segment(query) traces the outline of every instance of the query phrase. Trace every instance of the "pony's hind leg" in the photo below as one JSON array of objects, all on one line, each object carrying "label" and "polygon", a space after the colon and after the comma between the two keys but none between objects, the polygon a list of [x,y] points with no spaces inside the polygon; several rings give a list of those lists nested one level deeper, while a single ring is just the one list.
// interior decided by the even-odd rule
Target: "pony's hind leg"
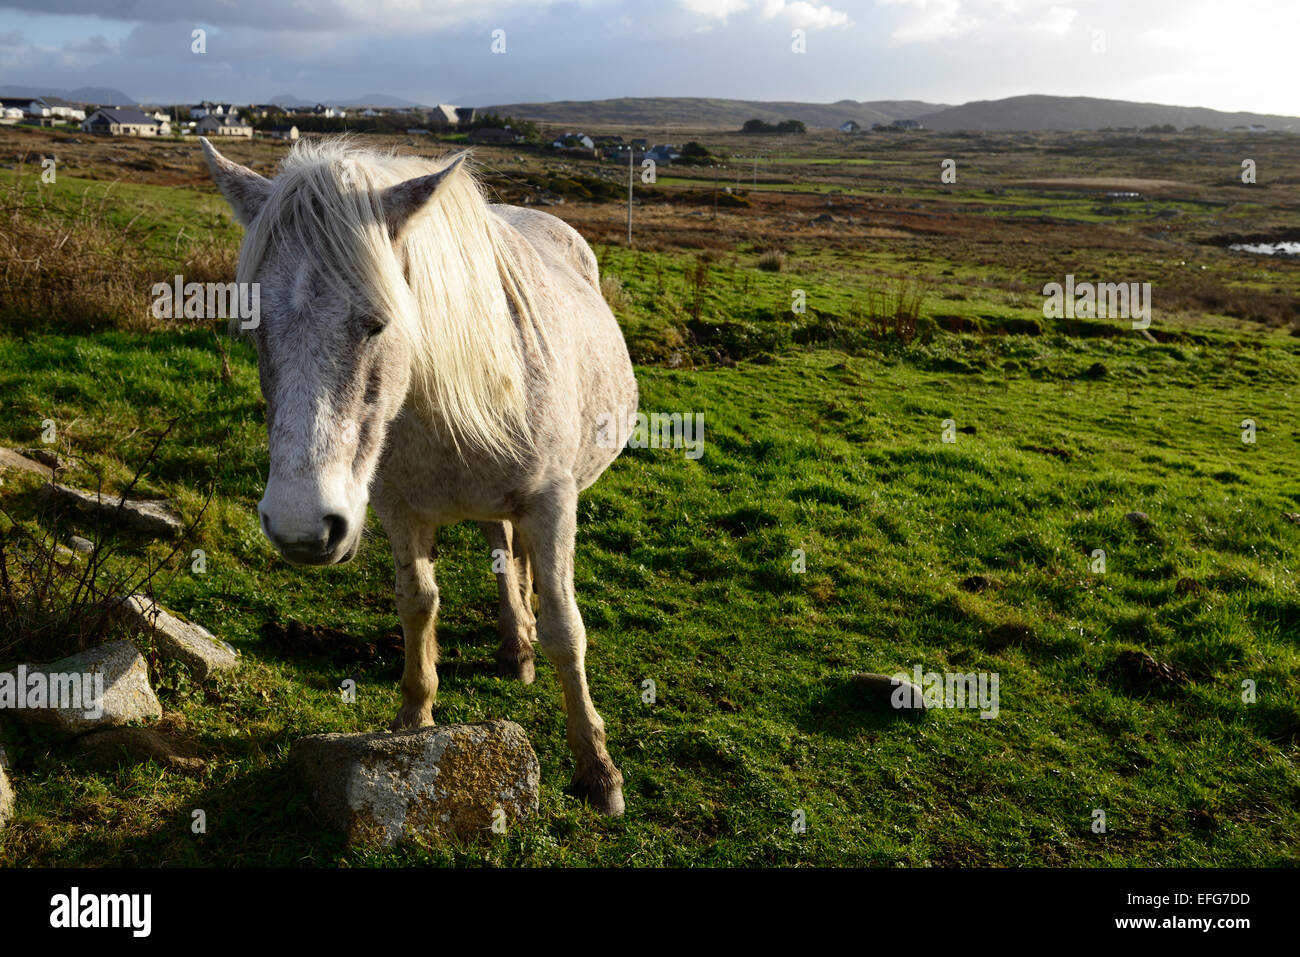
[{"label": "pony's hind leg", "polygon": [[439,596],[434,573],[434,551],[437,529],[414,526],[401,529],[399,534],[390,534],[396,569],[396,603],[404,634],[405,662],[401,685],[403,702],[397,717],[392,724],[392,729],[417,728],[434,724],[431,712],[438,688],[437,663],[436,617],[439,605]]},{"label": "pony's hind leg", "polygon": [[530,602],[525,596],[525,589],[531,589],[531,577],[526,554],[521,554],[519,537],[509,522],[478,522],[479,526],[492,549],[492,565],[498,584],[500,605],[498,626],[501,642],[495,654],[498,674],[518,679],[527,684],[535,679],[535,655],[532,643],[537,630]]},{"label": "pony's hind leg", "polygon": [[539,602],[537,629],[542,651],[557,671],[563,691],[568,743],[575,758],[574,791],[602,813],[612,815],[623,814],[622,776],[607,753],[604,723],[591,702],[585,671],[586,634],[574,594],[573,573],[577,495],[576,485],[570,481],[556,484],[532,503],[516,523],[524,534],[536,577]]}]

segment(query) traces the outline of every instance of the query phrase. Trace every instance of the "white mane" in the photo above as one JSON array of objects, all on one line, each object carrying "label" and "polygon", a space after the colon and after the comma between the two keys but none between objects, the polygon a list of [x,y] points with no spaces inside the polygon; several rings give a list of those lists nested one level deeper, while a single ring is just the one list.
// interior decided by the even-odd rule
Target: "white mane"
[{"label": "white mane", "polygon": [[410,342],[413,380],[407,400],[447,429],[455,442],[511,458],[532,444],[526,423],[525,365],[519,335],[538,345],[541,332],[517,263],[507,250],[474,176],[463,167],[441,183],[430,201],[403,230],[395,246],[389,235],[379,194],[387,187],[446,168],[451,159],[432,160],[360,149],[339,138],[298,142],[282,162],[266,204],[248,229],[241,249],[237,280],[250,283],[271,246],[283,244],[319,258],[332,291],[363,304]]}]

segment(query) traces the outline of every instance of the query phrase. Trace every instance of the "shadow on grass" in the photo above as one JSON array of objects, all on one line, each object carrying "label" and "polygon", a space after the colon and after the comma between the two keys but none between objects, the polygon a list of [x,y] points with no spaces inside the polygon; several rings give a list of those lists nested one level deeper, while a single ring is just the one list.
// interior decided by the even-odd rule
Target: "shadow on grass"
[{"label": "shadow on grass", "polygon": [[[311,810],[307,793],[285,759],[268,766],[249,769],[228,747],[225,756],[236,763],[220,766],[212,773],[222,781],[206,782],[184,799],[181,806],[151,817],[152,828],[125,835],[112,828],[90,832],[77,843],[77,860],[112,866],[165,867],[240,866],[329,866],[337,863],[344,850],[344,839],[324,826]],[[120,786],[128,782],[132,772],[148,764],[104,772]],[[274,753],[275,741],[263,738],[256,743]],[[236,751],[253,751],[254,742],[246,741]],[[195,833],[201,819],[203,833]]]},{"label": "shadow on grass", "polygon": [[811,695],[805,706],[795,716],[796,723],[804,732],[822,734],[842,739],[853,739],[866,732],[901,731],[919,726],[925,719],[923,712],[896,709],[891,706],[888,698],[875,695],[869,692],[847,675],[834,675],[827,678]]}]

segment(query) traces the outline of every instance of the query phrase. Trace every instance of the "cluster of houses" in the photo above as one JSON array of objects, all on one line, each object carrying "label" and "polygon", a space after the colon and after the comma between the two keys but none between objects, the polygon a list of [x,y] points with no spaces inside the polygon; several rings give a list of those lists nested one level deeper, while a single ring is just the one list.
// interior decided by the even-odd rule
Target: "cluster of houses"
[{"label": "cluster of houses", "polygon": [[566,132],[553,140],[549,145],[554,149],[571,155],[603,159],[626,164],[630,159],[636,165],[647,159],[653,160],[657,166],[666,166],[682,157],[678,146],[668,144],[648,145],[648,139],[636,138],[625,141],[623,137],[616,135],[599,135],[595,137],[579,132]]},{"label": "cluster of houses", "polygon": [[[319,103],[312,107],[287,107],[276,104],[253,104],[246,106],[220,102],[207,101],[181,108],[189,115],[189,120],[177,120],[177,111],[136,105],[126,106],[108,105],[93,107],[70,103],[57,97],[47,96],[38,98],[0,97],[0,123],[22,123],[35,125],[76,124],[85,132],[117,136],[169,136],[174,131],[191,132],[210,137],[253,137],[254,123],[272,116],[334,118],[360,117],[375,118],[390,114],[408,115],[412,110],[365,107],[351,111],[332,104]],[[439,104],[427,113],[425,127],[408,129],[411,134],[454,131],[471,127],[477,116],[475,108]],[[261,130],[274,138],[294,140],[299,136],[298,127],[290,122]],[[515,142],[517,138],[507,130],[502,142]]]},{"label": "cluster of houses", "polygon": [[48,96],[35,98],[25,97],[0,97],[0,122],[13,123],[23,121],[35,121],[50,124],[57,122],[82,122],[86,116],[84,109],[80,106],[57,97]]}]

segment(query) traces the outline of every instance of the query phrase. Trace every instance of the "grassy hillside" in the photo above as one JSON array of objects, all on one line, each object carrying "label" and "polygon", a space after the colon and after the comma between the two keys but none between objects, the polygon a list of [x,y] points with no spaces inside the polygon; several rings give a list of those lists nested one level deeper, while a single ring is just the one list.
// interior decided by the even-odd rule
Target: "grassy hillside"
[{"label": "grassy hillside", "polygon": [[484,111],[562,125],[607,127],[618,125],[650,129],[689,128],[738,129],[745,120],[756,118],[771,122],[797,118],[811,128],[835,129],[850,119],[865,127],[898,119],[919,119],[927,129],[942,131],[1024,131],[1047,130],[1077,131],[1173,124],[1178,129],[1201,125],[1213,131],[1261,123],[1272,130],[1300,131],[1300,118],[1294,117],[1084,97],[1028,95],[951,106],[913,101],[840,101],[830,104],[673,97],[517,103],[482,108]]},{"label": "grassy hillside", "polygon": [[[572,770],[554,672],[544,661],[528,688],[494,677],[496,591],[487,546],[471,524],[444,529],[439,546],[441,677],[438,723],[510,718],[525,727],[542,763],[541,813],[516,831],[472,845],[350,850],[316,823],[286,762],[290,742],[308,733],[382,729],[398,709],[401,661],[389,550],[377,523],[351,566],[293,570],[262,539],[255,510],[267,461],[265,429],[253,353],[210,329],[146,321],[147,281],[177,268],[229,269],[238,235],[209,187],[145,185],[107,192],[89,146],[77,181],[9,189],[0,247],[12,271],[40,247],[45,271],[62,267],[55,243],[79,222],[84,246],[121,257],[123,298],[102,301],[86,283],[78,311],[4,303],[0,331],[0,447],[39,448],[43,420],[54,419],[72,484],[122,489],[171,423],[136,492],[170,496],[197,527],[205,574],[160,544],[122,538],[108,572],[162,561],[161,600],[241,649],[238,675],[201,682],[150,655],[167,732],[203,757],[202,770],[184,774],[152,762],[91,767],[50,736],[0,720],[19,803],[16,820],[0,834],[0,864],[389,865],[1275,865],[1296,863],[1300,836],[1300,489],[1296,484],[1300,337],[1293,336],[1296,264],[1258,265],[1182,239],[1155,239],[1156,212],[1120,222],[1049,188],[986,197],[982,183],[950,195],[924,183],[935,157],[898,146],[893,174],[858,165],[872,222],[807,226],[824,201],[770,182],[769,197],[708,220],[690,177],[638,212],[638,250],[617,249],[618,206],[574,201],[554,207],[595,241],[610,298],[635,354],[644,411],[703,413],[705,454],[692,461],[679,449],[628,449],[581,500],[576,570],[593,697],[626,780],[627,817],[603,821],[564,792]],[[1163,295],[1149,341],[1120,323],[1044,321],[1033,284],[1068,270],[1155,280]],[[850,678],[855,672],[909,673],[921,671],[998,674],[999,715],[941,709],[912,720],[876,706]],[[34,477],[4,472],[0,540],[97,531],[75,520],[52,528]],[[985,163],[1035,178],[1061,174],[1027,146]],[[1274,190],[1250,222],[1295,229],[1285,190]],[[1207,231],[1224,209],[1188,204],[1172,230]],[[293,644],[282,630],[292,620],[321,631],[322,642]],[[912,329],[890,293],[919,292]],[[172,145],[156,143],[160,179],[194,175],[160,162]],[[355,675],[357,703],[343,704],[337,687]],[[193,809],[207,811],[208,834],[189,831]],[[804,290],[808,310],[792,312],[791,290]],[[891,175],[908,194],[883,192]]]}]

